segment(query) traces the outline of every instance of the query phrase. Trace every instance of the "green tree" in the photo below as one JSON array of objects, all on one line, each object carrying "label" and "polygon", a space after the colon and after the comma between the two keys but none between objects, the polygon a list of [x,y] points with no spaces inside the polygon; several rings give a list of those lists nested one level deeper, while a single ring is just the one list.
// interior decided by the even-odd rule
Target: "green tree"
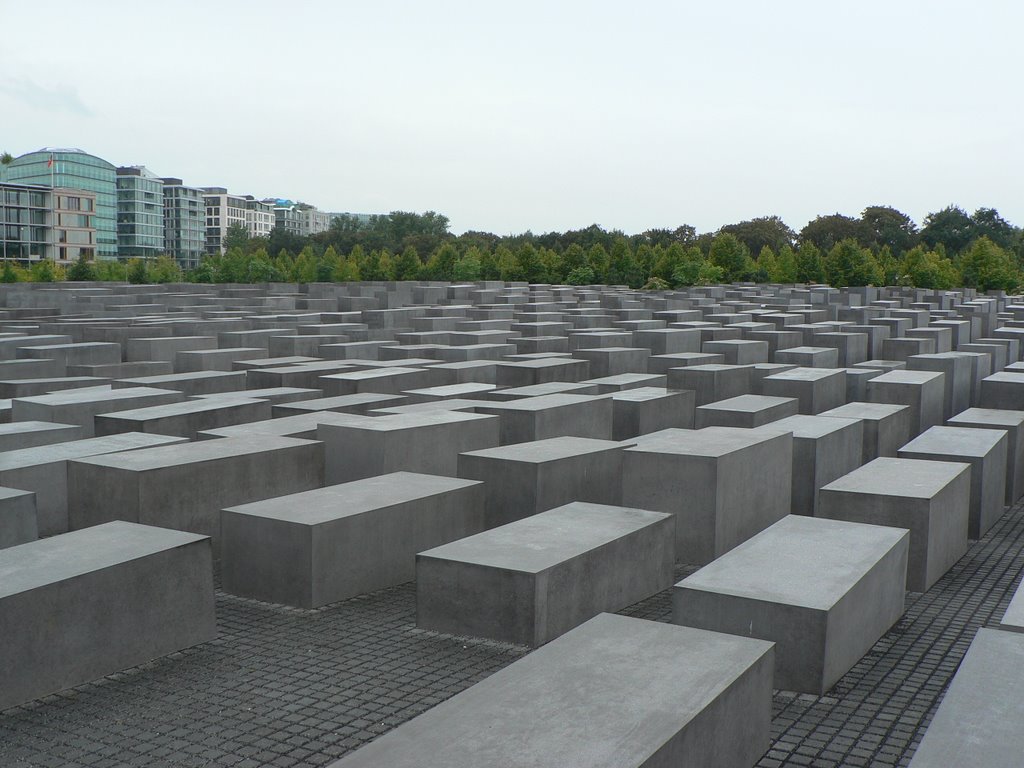
[{"label": "green tree", "polygon": [[495,251],[495,257],[499,272],[499,279],[505,281],[520,281],[525,279],[525,274],[522,270],[521,264],[514,253],[505,245],[501,245]]},{"label": "green tree", "polygon": [[596,276],[592,268],[588,265],[582,265],[574,268],[567,273],[565,282],[570,285],[592,285],[596,283]]},{"label": "green tree", "polygon": [[223,246],[225,251],[235,248],[239,248],[245,250],[249,240],[249,236],[245,226],[237,223],[233,223],[228,227],[224,237]]},{"label": "green tree", "polygon": [[0,273],[0,282],[5,283],[14,283],[18,282],[18,276],[15,268],[10,260],[4,260],[2,273]]},{"label": "green tree", "polygon": [[481,256],[481,279],[486,280],[500,280],[500,272],[495,254],[489,250],[484,250]]},{"label": "green tree", "polygon": [[516,256],[519,266],[519,270],[522,276],[520,279],[525,280],[530,283],[540,283],[544,281],[544,269],[540,258],[540,254],[535,246],[530,243],[524,243],[516,250]]},{"label": "green tree", "polygon": [[730,233],[722,233],[714,237],[712,242],[708,261],[722,270],[725,281],[734,281],[746,279],[749,265],[748,260],[750,254],[746,246],[734,235]]},{"label": "green tree", "polygon": [[574,242],[566,248],[562,254],[563,268],[566,273],[576,269],[587,265],[587,258],[582,246]]},{"label": "green tree", "polygon": [[294,268],[294,261],[288,250],[282,248],[278,253],[273,262],[277,281],[290,281]]},{"label": "green tree", "polygon": [[149,282],[163,284],[178,282],[182,281],[182,272],[178,264],[173,258],[166,254],[162,254],[150,265],[146,271],[146,278]]},{"label": "green tree", "polygon": [[860,220],[864,228],[871,239],[870,245],[875,248],[889,247],[893,254],[900,255],[904,253],[916,244],[919,232],[916,225],[910,217],[894,208],[887,206],[869,206],[862,212]]},{"label": "green tree", "polygon": [[318,263],[317,268],[317,282],[330,282],[334,279],[334,275],[341,266],[342,261],[333,246],[328,246]]},{"label": "green tree", "polygon": [[777,256],[770,246],[764,245],[760,251],[756,263],[756,267],[754,275],[754,281],[760,283],[771,282],[775,282],[773,275],[778,274],[779,269]]},{"label": "green tree", "polygon": [[386,248],[379,252],[377,264],[377,273],[381,281],[394,281],[396,278],[396,264],[394,258],[389,250]]},{"label": "green tree", "polygon": [[395,264],[395,279],[401,281],[414,280],[418,278],[418,274],[421,266],[421,262],[415,247],[410,245],[403,249]]},{"label": "green tree", "polygon": [[823,252],[831,252],[835,245],[845,239],[850,239],[863,246],[869,246],[872,239],[872,234],[866,225],[860,219],[856,219],[836,213],[831,215],[817,217],[803,228],[798,236],[801,244],[810,242]]},{"label": "green tree", "polygon": [[452,280],[463,282],[476,281],[481,279],[482,270],[482,266],[479,249],[475,246],[471,246],[453,265],[452,274]]},{"label": "green tree", "polygon": [[295,260],[292,273],[292,281],[300,283],[308,283],[315,282],[318,277],[318,266],[316,257],[311,246],[306,246],[300,253]]},{"label": "green tree", "polygon": [[799,282],[798,277],[797,257],[792,247],[787,245],[782,248],[777,255],[776,260],[776,270],[769,276],[772,282],[788,284],[793,284]]},{"label": "green tree", "polygon": [[11,164],[15,159],[13,155],[5,151],[0,154],[0,165],[6,166]]},{"label": "green tree", "polygon": [[944,290],[956,287],[961,284],[961,277],[951,260],[933,251],[929,251],[922,245],[918,245],[905,254],[900,266],[899,284],[908,285],[923,288]]},{"label": "green tree", "polygon": [[610,266],[610,256],[604,247],[599,243],[594,243],[587,252],[587,265],[592,271],[595,277],[595,282],[607,283],[608,274]]},{"label": "green tree", "polygon": [[765,246],[776,252],[786,245],[792,245],[796,238],[796,234],[780,217],[772,215],[721,227],[719,232],[732,234],[745,245],[750,253],[760,253]]},{"label": "green tree", "polygon": [[1011,290],[1021,283],[1021,274],[1009,253],[986,237],[980,237],[960,258],[959,263],[964,285],[983,291],[994,290]]},{"label": "green tree", "polygon": [[825,259],[825,274],[829,283],[834,286],[856,286],[877,285],[882,283],[881,271],[872,254],[850,237],[836,244]]},{"label": "green tree", "polygon": [[809,241],[800,245],[796,255],[796,265],[797,281],[801,283],[820,283],[825,279],[823,263],[820,250],[813,242]]},{"label": "green tree", "polygon": [[632,288],[638,288],[645,282],[645,277],[633,253],[624,237],[618,237],[614,241],[609,259],[608,282],[614,285],[624,284]]},{"label": "green tree", "polygon": [[338,267],[332,276],[332,280],[336,282],[358,282],[362,279],[359,265],[357,260],[351,252],[346,258],[340,261]]},{"label": "green tree", "polygon": [[562,256],[554,250],[549,248],[542,248],[540,254],[540,259],[542,270],[541,282],[552,284],[559,284],[564,282],[565,276],[564,264]]},{"label": "green tree", "polygon": [[670,277],[671,284],[676,287],[682,287],[723,281],[725,274],[724,269],[710,264],[699,247],[693,246],[684,249],[678,243],[671,246],[668,250],[678,247],[680,256]]},{"label": "green tree", "polygon": [[939,244],[943,245],[948,252],[955,254],[960,253],[976,238],[975,223],[965,211],[957,206],[952,205],[940,211],[931,213],[925,218],[923,227],[920,234],[922,242],[934,250]]},{"label": "green tree", "polygon": [[96,279],[96,274],[91,262],[84,255],[80,255],[78,259],[67,271],[67,279],[70,281],[92,281]]},{"label": "green tree", "polygon": [[134,258],[127,261],[127,281],[132,284],[147,284],[148,278],[146,264],[142,259]]}]

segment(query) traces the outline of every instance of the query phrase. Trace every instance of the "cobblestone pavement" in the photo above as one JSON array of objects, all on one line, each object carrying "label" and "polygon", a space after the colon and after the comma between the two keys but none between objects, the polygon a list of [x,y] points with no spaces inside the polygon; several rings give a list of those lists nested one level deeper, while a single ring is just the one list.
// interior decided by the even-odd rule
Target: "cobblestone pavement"
[{"label": "cobblestone pavement", "polygon": [[[220,639],[0,714],[0,766],[50,766],[64,768],[115,766],[323,766],[523,656],[525,648],[416,630],[414,588],[408,584],[313,611],[288,609],[217,593]],[[823,698],[778,691],[774,698],[773,745],[758,766],[905,766],[977,629],[998,622],[1024,568],[1024,510],[1014,507],[928,594],[908,596],[905,617]],[[671,611],[668,591],[623,611],[630,615],[666,622]]]}]

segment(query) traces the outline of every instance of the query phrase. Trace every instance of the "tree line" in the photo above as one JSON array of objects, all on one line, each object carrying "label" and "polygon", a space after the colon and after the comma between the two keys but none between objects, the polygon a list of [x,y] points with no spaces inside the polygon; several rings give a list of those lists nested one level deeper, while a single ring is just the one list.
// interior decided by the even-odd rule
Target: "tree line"
[{"label": "tree line", "polygon": [[475,231],[453,235],[446,216],[431,211],[421,214],[398,211],[364,220],[346,216],[335,219],[328,231],[304,238],[276,228],[267,238],[251,238],[237,225],[227,232],[225,254],[206,256],[197,268],[183,274],[171,258],[165,256],[150,262],[79,262],[66,271],[37,263],[30,272],[5,264],[2,280],[109,279],[133,282],[180,282],[234,283],[407,280],[507,280],[581,285],[620,284],[636,288],[661,289],[733,281],[792,283],[822,282],[838,286],[903,285],[940,289],[959,287],[1012,290],[1024,285],[1024,233],[989,207],[970,214],[955,205],[928,215],[919,228],[908,215],[888,206],[870,206],[857,218],[836,214],[818,216],[797,233],[775,215],[723,226],[717,232],[700,234],[690,225],[629,235],[595,225],[582,229],[536,235],[530,232],[504,236]]}]

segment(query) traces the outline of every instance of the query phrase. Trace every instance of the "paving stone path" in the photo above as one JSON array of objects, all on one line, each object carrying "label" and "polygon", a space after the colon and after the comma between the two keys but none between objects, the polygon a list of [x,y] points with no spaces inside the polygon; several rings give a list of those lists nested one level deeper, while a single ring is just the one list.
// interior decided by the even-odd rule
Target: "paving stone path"
[{"label": "paving stone path", "polygon": [[[104,767],[237,766],[241,768],[318,766],[327,764],[523,656],[527,648],[447,636],[415,629],[415,590],[408,584],[312,611],[285,608],[217,593],[219,639],[116,675],[0,713],[0,766]],[[978,628],[998,623],[1024,568],[1024,506],[1018,504],[926,594],[908,596],[906,614],[828,694],[821,697],[778,691],[774,697],[773,745],[759,767],[905,766]],[[623,612],[633,616],[667,622],[671,612],[670,593],[666,591]],[[678,569],[679,579],[694,569]]]}]

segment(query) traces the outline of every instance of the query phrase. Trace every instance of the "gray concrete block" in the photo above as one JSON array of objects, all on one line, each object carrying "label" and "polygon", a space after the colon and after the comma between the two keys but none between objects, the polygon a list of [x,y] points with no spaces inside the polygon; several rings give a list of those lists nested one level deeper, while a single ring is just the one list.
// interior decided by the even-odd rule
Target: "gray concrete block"
[{"label": "gray concrete block", "polygon": [[814,368],[796,368],[791,370],[765,377],[761,383],[761,389],[764,395],[779,397],[793,397],[799,401],[799,413],[807,415],[813,415],[845,404],[846,396],[845,370],[818,369]]},{"label": "gray concrete block", "polygon": [[350,416],[350,423],[322,423],[317,431],[317,439],[324,443],[327,484],[336,484],[396,471],[403,471],[456,476],[459,453],[498,446],[500,420],[494,416],[443,410],[430,411],[365,418]]},{"label": "gray concrete block", "polygon": [[68,483],[67,462],[72,459],[184,442],[183,438],[133,433],[111,436],[90,438],[8,451],[0,454],[0,485],[35,492],[39,535],[50,536],[68,531]]},{"label": "gray concrete block", "polygon": [[776,649],[774,684],[776,688],[821,695],[830,689],[903,614],[909,535],[907,530],[793,515],[787,517],[678,583],[673,590],[673,623],[775,641]]},{"label": "gray concrete block", "polygon": [[228,438],[184,443],[72,460],[68,462],[68,516],[71,529],[82,529],[112,520],[122,520],[209,535],[218,543],[220,510],[226,507],[322,487],[324,475],[322,447],[318,442],[281,437],[261,436],[257,438]]},{"label": "gray concrete block", "polygon": [[505,445],[562,436],[573,436],[607,440],[612,436],[613,413],[611,396],[591,396],[568,394],[553,394],[476,406],[475,411],[480,414],[497,415],[500,419],[500,444]]},{"label": "gray concrete block", "polygon": [[495,384],[500,387],[519,387],[556,381],[567,382],[579,382],[592,377],[590,371],[592,366],[588,360],[567,358],[544,358],[539,359],[497,363]]},{"label": "gray concrete block", "polygon": [[97,415],[95,419],[95,429],[97,436],[101,436],[133,432],[178,436],[195,441],[198,432],[223,427],[254,422],[271,418],[271,406],[269,401],[242,397],[240,393],[238,397],[213,397]]},{"label": "gray concrete block", "polygon": [[35,496],[34,492],[11,488],[0,487],[0,549],[14,546],[36,540],[38,536],[38,527]]},{"label": "gray concrete block", "polygon": [[407,397],[400,395],[390,395],[374,393],[361,393],[361,394],[293,401],[272,406],[272,414],[274,418],[320,412],[333,412],[365,415],[371,410],[393,406],[407,402]]},{"label": "gray concrete block", "polygon": [[879,458],[824,486],[819,493],[817,512],[818,517],[908,529],[910,533],[907,578],[907,589],[924,593],[966,553],[968,544],[968,523],[970,504],[970,469],[969,464],[894,458]]},{"label": "gray concrete block", "polygon": [[669,429],[636,438],[636,445],[625,450],[623,457],[623,505],[676,514],[676,559],[691,564],[707,563],[784,517],[790,510],[793,439],[790,433],[758,434],[752,430],[716,427],[699,430]]},{"label": "gray concrete block", "polygon": [[909,406],[911,418],[911,438],[934,426],[941,424],[943,420],[944,398],[945,393],[944,374],[936,372],[897,370],[885,373],[870,380],[867,385],[867,391],[870,402],[903,405]]},{"label": "gray concrete block", "polygon": [[712,426],[751,428],[761,426],[798,413],[798,402],[795,398],[777,397],[758,395],[742,395],[737,397],[706,404],[695,409],[694,425],[696,429]]},{"label": "gray concrete block", "polygon": [[924,432],[898,451],[898,457],[942,461],[971,463],[971,501],[969,535],[970,539],[977,539],[984,535],[1003,513],[1007,472],[1008,437],[1005,430],[935,426]]},{"label": "gray concrete block", "polygon": [[944,419],[949,419],[954,415],[970,407],[973,378],[973,370],[970,358],[959,353],[947,352],[931,355],[912,355],[907,358],[907,369],[914,371],[929,371],[944,373]]},{"label": "gray concrete block", "polygon": [[674,516],[645,510],[578,502],[573,502],[418,554],[416,558],[417,602],[417,627],[459,635],[478,636],[531,646],[543,645],[603,611],[617,611],[671,586],[674,560]]},{"label": "gray concrete block", "polygon": [[530,768],[541,765],[598,768],[674,768],[678,766],[752,766],[770,745],[772,645],[747,638],[711,633],[604,613],[342,759],[331,768],[419,768],[426,754],[434,764],[454,768],[470,768],[486,764],[506,768]]},{"label": "gray concrete block", "polygon": [[752,366],[709,365],[711,364],[669,369],[667,373],[667,388],[677,390],[692,390],[695,394],[695,402],[697,406],[746,394],[750,394],[752,390]]},{"label": "gray concrete block", "polygon": [[246,373],[242,371],[198,371],[156,376],[147,376],[128,379],[115,380],[112,384],[114,389],[125,388],[152,387],[161,389],[178,391],[188,396],[194,396],[244,390],[246,386]]},{"label": "gray concrete block", "polygon": [[483,531],[483,483],[400,471],[229,508],[221,512],[221,543],[222,585],[226,592],[265,601],[311,609],[414,579],[416,553]]},{"label": "gray concrete block", "polygon": [[979,629],[910,762],[910,768],[945,768],[949,766],[979,766],[1009,768],[1019,765],[1023,748],[1020,725],[1024,717],[1024,699],[1019,695],[1024,682],[1024,637],[1016,633],[983,628]]},{"label": "gray concrete block", "polygon": [[793,436],[793,445],[791,513],[812,516],[816,514],[817,495],[818,489],[860,466],[861,462],[863,441],[863,424],[860,420],[819,416],[796,415],[773,422],[758,429],[767,432],[791,432]]},{"label": "gray concrete block", "polygon": [[948,420],[947,425],[957,427],[969,427],[985,429],[1001,429],[1007,433],[1007,466],[1005,503],[1010,506],[1024,495],[1024,430],[1024,411],[1019,411],[996,409],[970,408]]},{"label": "gray concrete block", "polygon": [[981,394],[979,402],[980,407],[991,409],[1024,410],[1024,376],[1006,370],[986,377],[981,383]]},{"label": "gray concrete block", "polygon": [[643,387],[614,393],[609,396],[612,401],[613,421],[612,440],[623,441],[641,435],[672,428],[693,429],[695,392],[685,390],[669,390],[662,388]]},{"label": "gray concrete block", "polygon": [[769,362],[769,347],[768,342],[762,341],[739,339],[727,340],[707,341],[702,344],[702,352],[723,355],[727,365],[750,365],[756,363]]},{"label": "gray concrete block", "polygon": [[0,711],[215,638],[216,632],[210,540],[204,537],[122,522],[112,523],[0,550],[0,633],[4,638],[4,652],[0,657]]},{"label": "gray concrete block", "polygon": [[911,439],[911,415],[909,406],[856,401],[824,412],[820,416],[860,420],[863,425],[863,446],[861,463],[866,463],[880,457],[895,457],[898,450]]},{"label": "gray concrete block", "polygon": [[558,437],[463,453],[458,456],[458,477],[485,482],[484,528],[494,528],[576,500],[611,505],[621,504],[622,487],[622,453],[625,446],[617,442],[576,437]]},{"label": "gray concrete block", "polygon": [[797,367],[818,368],[839,368],[839,352],[837,348],[821,346],[798,346],[777,351],[772,358],[777,363],[792,364]]},{"label": "gray concrete block", "polygon": [[78,426],[81,430],[81,437],[94,437],[94,417],[100,414],[149,406],[181,402],[186,398],[180,391],[143,387],[132,388],[114,389],[105,388],[99,389],[87,388],[12,400],[12,421],[45,421]]},{"label": "gray concrete block", "polygon": [[0,452],[20,449],[71,441],[78,439],[82,436],[82,428],[77,425],[38,421],[21,421],[5,424],[0,424]]}]

